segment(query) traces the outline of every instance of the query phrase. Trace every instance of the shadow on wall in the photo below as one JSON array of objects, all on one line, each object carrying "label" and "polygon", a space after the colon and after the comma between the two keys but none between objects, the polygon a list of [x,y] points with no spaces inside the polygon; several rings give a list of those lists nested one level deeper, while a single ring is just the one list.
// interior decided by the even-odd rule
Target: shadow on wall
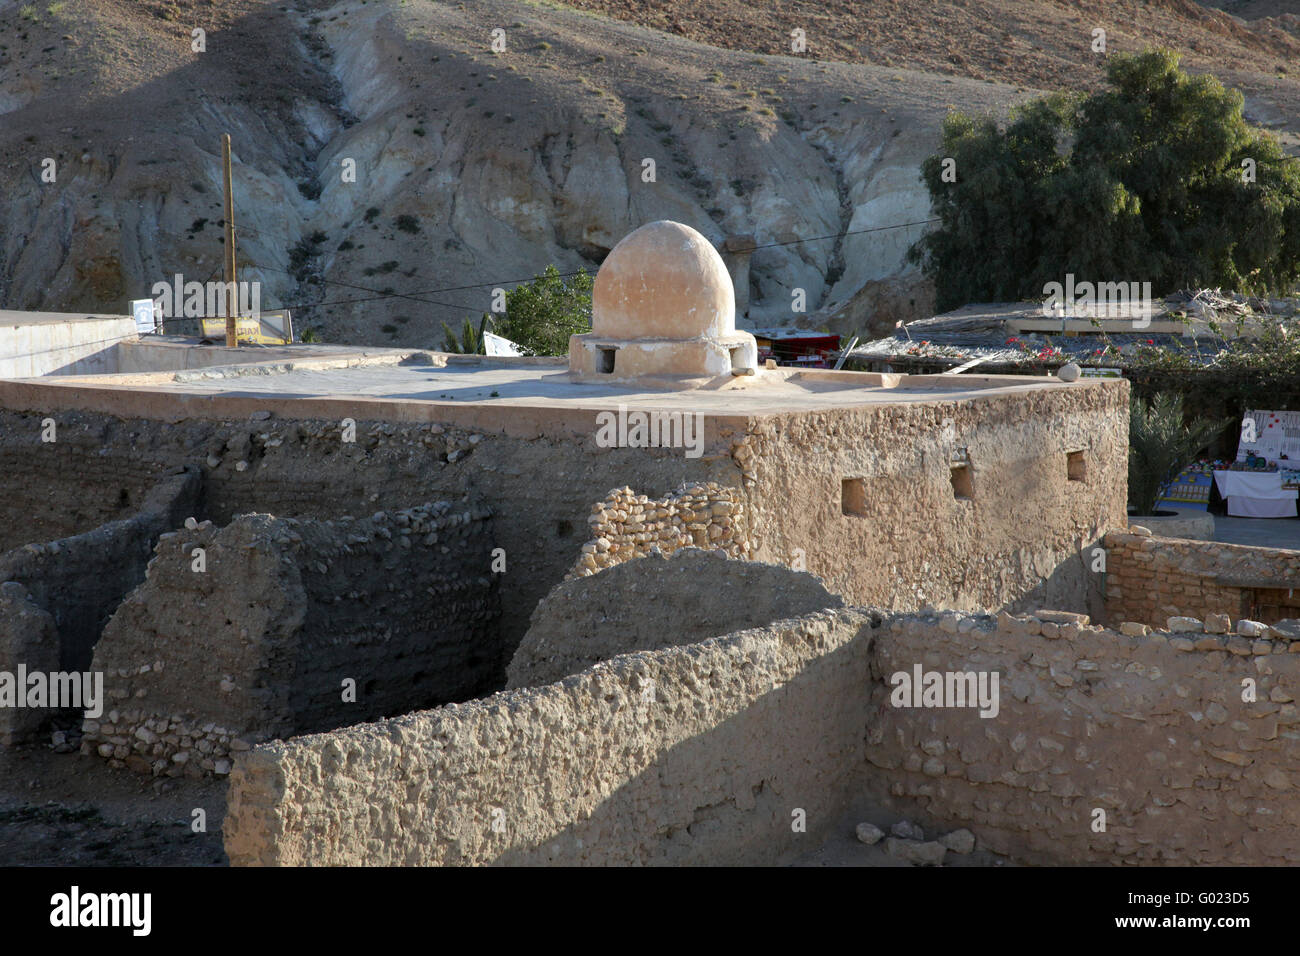
[{"label": "shadow on wall", "polygon": [[53,618],[58,636],[60,669],[83,671],[89,668],[94,647],[108,619],[129,592],[142,582],[157,536],[180,525],[200,508],[202,483],[197,467],[185,465],[159,481],[147,494],[138,512],[129,518],[105,524],[90,531],[59,540],[25,546],[0,555],[0,581],[13,581],[25,588],[33,604],[47,611]]},{"label": "shadow on wall", "polygon": [[[510,846],[491,861],[501,865],[779,865],[816,849],[839,822],[865,761],[864,728],[869,721],[866,690],[870,625],[864,624],[861,634],[850,643],[811,661],[788,681],[757,696],[739,712],[654,754],[652,762],[606,793],[592,792],[592,782],[604,776],[589,755],[577,755],[590,772],[569,778],[566,797],[591,807],[555,834],[531,844]],[[655,687],[654,699],[642,703],[645,722],[655,721],[654,710],[690,706],[691,700],[671,685]],[[732,677],[713,688],[725,701],[742,689],[745,679]],[[623,742],[633,753],[638,740],[633,735]]]},{"label": "shadow on wall", "polygon": [[331,733],[268,744],[237,757],[225,830],[226,849],[234,865],[428,865],[506,863],[772,863],[805,852],[838,816],[849,780],[863,764],[872,616],[843,608],[682,647],[623,655],[551,685],[503,692],[484,699]]},{"label": "shadow on wall", "polygon": [[221,529],[209,523],[161,536],[145,582],[119,607],[95,650],[94,667],[105,674],[106,695],[116,704],[107,717],[84,723],[83,749],[138,772],[172,776],[229,773],[231,755],[259,741],[330,729],[476,696],[498,687],[504,649],[497,638],[500,607],[489,510],[462,502],[435,502],[367,518],[318,521],[243,514]]}]

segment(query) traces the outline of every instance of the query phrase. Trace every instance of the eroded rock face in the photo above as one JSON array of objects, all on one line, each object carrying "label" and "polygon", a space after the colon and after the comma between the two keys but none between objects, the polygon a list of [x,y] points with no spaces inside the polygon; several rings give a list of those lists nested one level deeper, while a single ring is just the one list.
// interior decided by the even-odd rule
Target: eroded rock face
[{"label": "eroded rock face", "polygon": [[561,583],[537,606],[530,627],[507,669],[508,689],[552,683],[603,660],[625,653],[694,643],[822,609],[843,607],[843,599],[830,593],[816,576],[778,566],[738,560],[690,547],[665,558],[655,555],[626,562],[594,575]]},{"label": "eroded rock face", "polygon": [[[296,325],[319,330],[327,341],[433,346],[442,341],[441,322],[489,308],[492,285],[454,300],[455,309],[421,299],[334,295],[308,277],[402,292],[489,283],[535,274],[552,262],[562,271],[594,269],[624,235],[648,222],[669,218],[698,230],[716,248],[730,235],[753,235],[758,244],[747,281],[752,321],[763,325],[793,321],[792,292],[807,293],[807,317],[850,311],[835,327],[847,331],[908,317],[919,276],[901,257],[924,227],[855,234],[831,242],[798,240],[929,218],[929,200],[917,168],[938,143],[939,123],[951,104],[975,110],[1021,96],[1011,88],[957,80],[923,103],[895,88],[885,68],[851,67],[854,103],[843,103],[846,79],[822,74],[816,62],[771,63],[748,81],[784,101],[756,112],[745,92],[711,84],[707,99],[672,96],[669,89],[699,91],[702,72],[743,68],[753,57],[665,38],[644,56],[628,55],[617,25],[538,7],[499,58],[470,46],[498,24],[489,8],[374,0],[312,23],[268,8],[244,23],[236,2],[211,11],[208,30],[240,29],[242,56],[274,55],[277,69],[231,69],[228,62],[157,42],[157,18],[138,6],[84,2],[80,29],[129,49],[160,48],[126,73],[117,55],[78,65],[57,80],[22,71],[0,78],[0,191],[8,203],[0,224],[0,295],[11,308],[123,312],[126,301],[177,275],[203,282],[221,261],[220,133],[230,131],[234,144],[240,278],[262,283],[261,302],[299,306]],[[30,28],[32,52],[56,45],[66,28],[53,21]],[[40,181],[41,161],[56,161],[57,182]],[[607,51],[607,62],[595,68],[588,53],[594,43]],[[332,304],[310,315],[300,307],[322,300]],[[194,89],[209,106],[195,110]]]}]

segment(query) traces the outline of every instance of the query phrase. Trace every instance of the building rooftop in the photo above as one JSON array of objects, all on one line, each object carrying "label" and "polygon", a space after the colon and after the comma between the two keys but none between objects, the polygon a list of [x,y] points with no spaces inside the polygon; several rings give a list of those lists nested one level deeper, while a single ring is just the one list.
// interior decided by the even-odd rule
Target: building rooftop
[{"label": "building rooftop", "polygon": [[658,390],[643,383],[584,383],[571,381],[562,359],[546,360],[473,357],[397,350],[339,351],[329,357],[304,347],[302,359],[289,359],[297,347],[276,348],[277,361],[169,371],[50,376],[0,381],[0,406],[82,409],[153,418],[212,417],[247,414],[245,409],[270,408],[285,417],[357,417],[404,420],[444,420],[448,414],[461,419],[467,409],[601,410],[617,406],[697,412],[710,416],[743,416],[896,403],[950,401],[1034,391],[1095,386],[1095,382],[1064,383],[1053,377],[944,375],[908,375],[785,368],[765,370],[763,375],[728,378],[713,389]]}]

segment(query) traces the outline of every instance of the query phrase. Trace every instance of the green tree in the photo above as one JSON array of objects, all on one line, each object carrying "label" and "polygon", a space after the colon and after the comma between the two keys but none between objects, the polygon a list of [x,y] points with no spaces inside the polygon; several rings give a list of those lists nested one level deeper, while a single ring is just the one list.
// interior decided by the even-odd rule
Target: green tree
[{"label": "green tree", "polygon": [[1170,393],[1159,393],[1149,403],[1133,398],[1130,405],[1130,423],[1128,473],[1129,502],[1136,515],[1153,515],[1159,498],[1164,496],[1175,479],[1226,425],[1227,421],[1203,421],[1190,426],[1184,425],[1183,397]]},{"label": "green tree", "polygon": [[1187,287],[1222,287],[1260,292],[1289,288],[1300,275],[1300,161],[1287,157],[1271,134],[1245,123],[1240,92],[1226,90],[1214,77],[1186,75],[1173,52],[1151,50],[1109,59],[1107,89],[1091,95],[1058,94],[1015,108],[1006,124],[953,112],[944,122],[941,152],[924,160],[921,172],[941,224],[912,247],[908,257],[935,281],[938,309],[947,310],[974,301],[1041,299],[1044,285],[1073,273],[1079,282],[1150,281],[1155,296]]},{"label": "green tree", "polygon": [[445,339],[445,350],[450,353],[461,354],[485,354],[484,330],[490,325],[490,318],[485,315],[476,330],[470,319],[465,319],[459,338],[446,322],[442,323]]},{"label": "green tree", "polygon": [[591,331],[592,277],[582,269],[566,280],[552,264],[536,279],[506,292],[504,315],[491,319],[491,330],[537,355],[567,355],[570,336]]}]

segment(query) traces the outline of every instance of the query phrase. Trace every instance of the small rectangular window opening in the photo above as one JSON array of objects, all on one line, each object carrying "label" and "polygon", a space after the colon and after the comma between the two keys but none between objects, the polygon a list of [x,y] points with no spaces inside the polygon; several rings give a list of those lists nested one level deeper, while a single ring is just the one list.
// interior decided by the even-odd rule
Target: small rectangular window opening
[{"label": "small rectangular window opening", "polygon": [[865,497],[864,479],[860,478],[842,479],[842,514],[851,516],[862,517],[867,516]]},{"label": "small rectangular window opening", "polygon": [[1083,451],[1067,452],[1067,469],[1068,479],[1072,481],[1084,481],[1086,478],[1086,464]]},{"label": "small rectangular window opening", "polygon": [[968,500],[973,498],[973,484],[969,464],[952,464],[950,470],[950,476],[954,497],[959,500]]},{"label": "small rectangular window opening", "polygon": [[601,374],[613,374],[615,367],[615,363],[616,349],[607,349],[603,348],[599,350],[600,354],[599,358],[598,369]]}]

